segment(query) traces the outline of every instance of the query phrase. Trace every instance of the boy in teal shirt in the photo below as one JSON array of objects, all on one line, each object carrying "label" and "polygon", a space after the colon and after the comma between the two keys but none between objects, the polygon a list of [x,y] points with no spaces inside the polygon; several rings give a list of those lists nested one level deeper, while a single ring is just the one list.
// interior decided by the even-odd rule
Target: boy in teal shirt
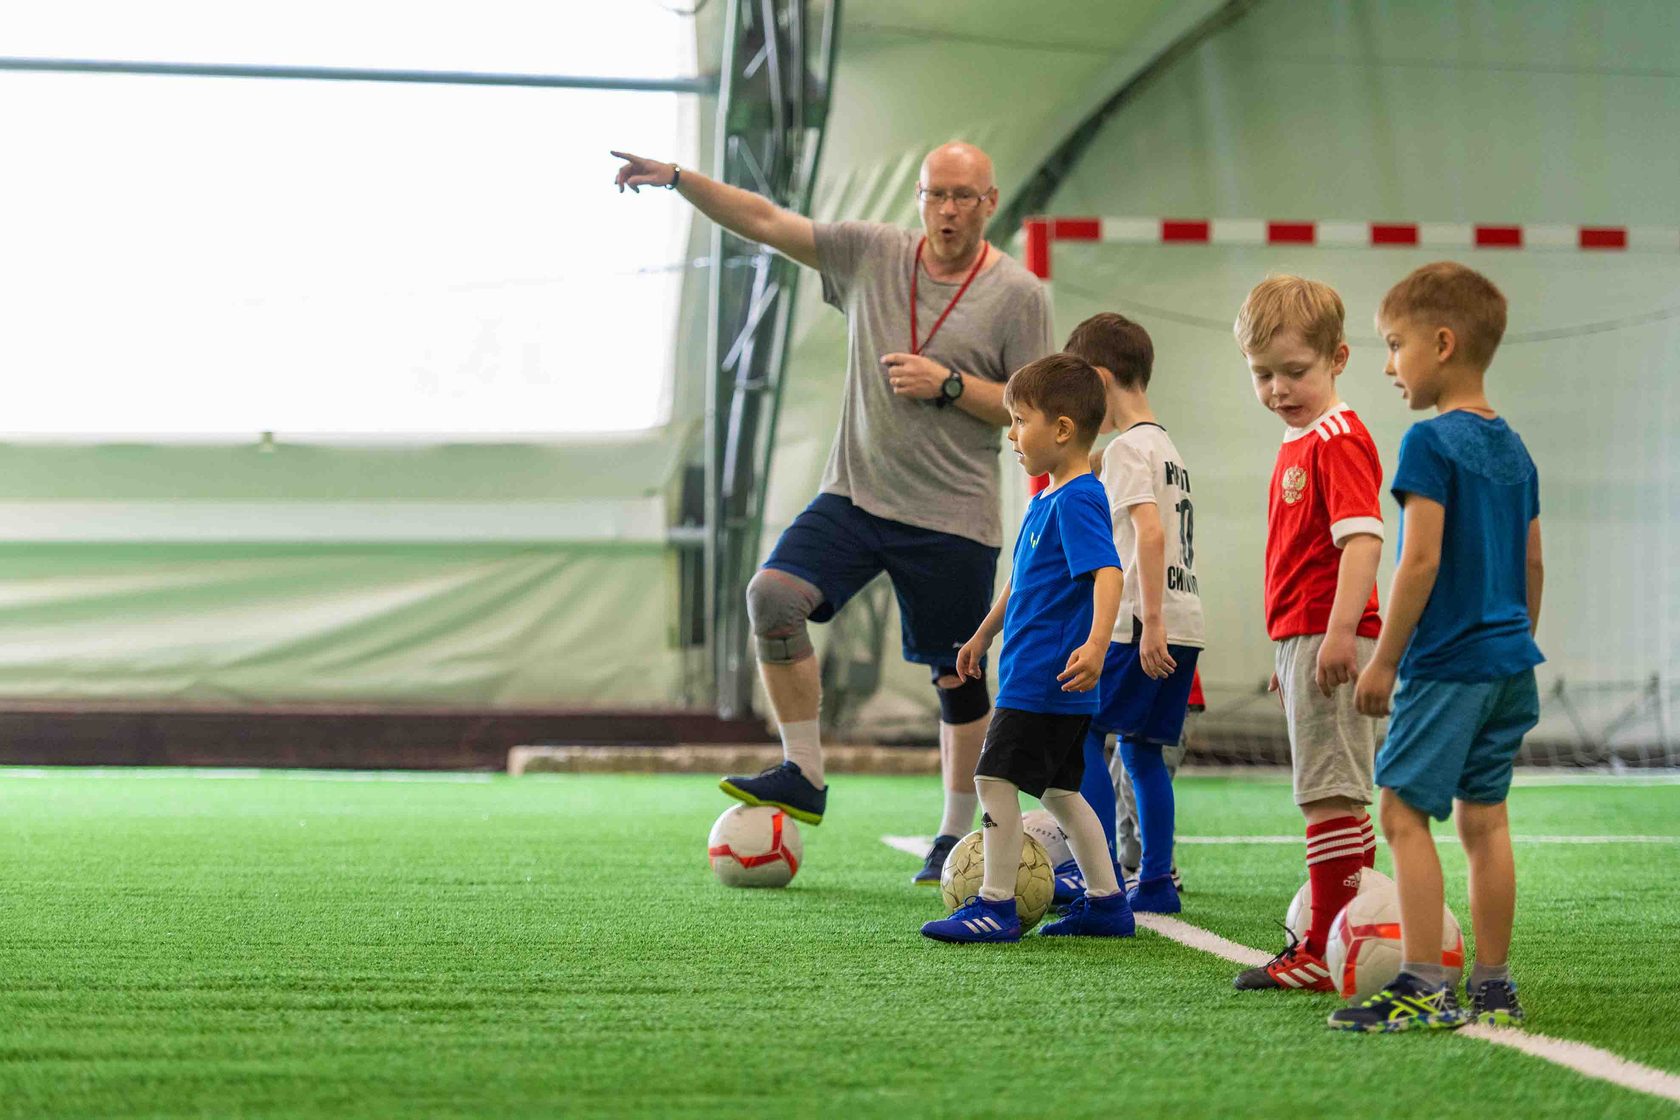
[{"label": "boy in teal shirt", "polygon": [[[1412,426],[1402,441],[1392,492],[1404,510],[1400,554],[1378,649],[1357,680],[1356,705],[1366,716],[1386,715],[1398,675],[1388,736],[1377,754],[1375,780],[1382,790],[1382,826],[1393,856],[1401,906],[1402,964],[1397,980],[1366,1002],[1331,1014],[1331,1028],[1374,1031],[1456,1027],[1472,1021],[1509,1026],[1524,1018],[1507,962],[1514,915],[1515,875],[1505,803],[1521,738],[1539,721],[1534,667],[1544,659],[1533,638],[1540,611],[1542,576],[1537,470],[1522,441],[1487,401],[1483,377],[1505,329],[1506,299],[1489,280],[1465,266],[1442,261],[1416,270],[1387,294],[1376,318],[1389,355],[1386,371],[1415,411],[1434,407],[1438,416]],[[1468,861],[1476,960],[1466,984],[1471,1006],[1462,1010],[1441,959],[1443,882],[1428,819],[1454,816]]]}]

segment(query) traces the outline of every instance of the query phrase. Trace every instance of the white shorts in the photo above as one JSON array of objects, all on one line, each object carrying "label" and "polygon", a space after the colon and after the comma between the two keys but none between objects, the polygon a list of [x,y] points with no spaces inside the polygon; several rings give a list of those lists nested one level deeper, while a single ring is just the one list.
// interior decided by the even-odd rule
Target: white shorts
[{"label": "white shorts", "polygon": [[[1295,636],[1275,642],[1275,669],[1288,727],[1295,801],[1298,806],[1330,797],[1343,797],[1363,805],[1372,802],[1374,757],[1379,733],[1378,720],[1359,714],[1355,708],[1353,684],[1340,685],[1327,699],[1318,688],[1315,680],[1317,659],[1325,634]],[[1361,667],[1369,663],[1376,647],[1376,639],[1356,637],[1357,656]]]}]

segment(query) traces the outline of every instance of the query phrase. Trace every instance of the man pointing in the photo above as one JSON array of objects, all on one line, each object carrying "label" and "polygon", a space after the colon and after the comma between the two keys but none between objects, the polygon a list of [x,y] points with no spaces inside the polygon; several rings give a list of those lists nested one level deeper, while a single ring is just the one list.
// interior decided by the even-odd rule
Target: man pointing
[{"label": "man pointing", "polygon": [[901,609],[903,657],[929,666],[941,709],[940,739],[945,796],[937,837],[915,882],[936,885],[950,847],[972,828],[977,801],[972,779],[991,710],[986,680],[960,680],[955,655],[989,610],[1000,546],[1000,430],[1009,424],[1001,393],[1010,372],[1054,350],[1047,292],[1026,269],[985,242],[983,229],[999,203],[990,158],[975,146],[946,143],[926,156],[916,190],[922,229],[913,231],[874,222],[816,222],[757,195],[672,165],[618,152],[617,187],[668,186],[721,226],[821,273],[824,300],[846,314],[848,354],[840,423],[817,497],[789,526],[746,591],[762,679],[779,723],[785,761],[757,775],[723,778],[723,791],[750,804],[773,805],[808,823],[821,823],[827,794],[818,729],[820,677],[806,623],[827,621],[878,573],[889,574]]}]

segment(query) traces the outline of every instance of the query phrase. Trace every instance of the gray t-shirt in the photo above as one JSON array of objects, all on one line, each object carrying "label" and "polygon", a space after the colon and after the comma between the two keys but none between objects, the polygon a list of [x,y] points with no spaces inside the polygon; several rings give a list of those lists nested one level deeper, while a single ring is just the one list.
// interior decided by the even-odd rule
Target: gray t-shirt
[{"label": "gray t-shirt", "polygon": [[[955,534],[994,547],[1001,547],[999,454],[1003,430],[954,406],[894,396],[879,358],[886,353],[911,351],[909,304],[911,275],[920,234],[882,223],[815,223],[815,241],[825,301],[844,312],[848,323],[848,364],[840,423],[820,488],[822,492],[845,496],[871,514],[910,525]],[[1054,351],[1048,292],[1022,265],[1006,256],[978,274],[929,344],[926,337],[962,284],[934,281],[924,270],[918,281],[918,327],[927,357],[949,368],[1001,384],[1019,367]]]}]

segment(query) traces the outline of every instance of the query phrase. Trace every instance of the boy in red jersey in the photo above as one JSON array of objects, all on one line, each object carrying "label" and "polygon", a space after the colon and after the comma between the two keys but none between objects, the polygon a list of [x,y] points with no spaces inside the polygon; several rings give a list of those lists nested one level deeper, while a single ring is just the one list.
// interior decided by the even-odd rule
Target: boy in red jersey
[{"label": "boy in red jersey", "polygon": [[1361,871],[1374,859],[1374,828],[1365,807],[1371,803],[1377,721],[1356,711],[1352,686],[1362,666],[1371,660],[1380,628],[1375,581],[1383,534],[1380,504],[1381,466],[1371,434],[1336,393],[1336,380],[1349,360],[1342,301],[1329,286],[1292,276],[1273,276],[1253,289],[1239,311],[1234,333],[1251,369],[1256,396],[1288,425],[1273,473],[1269,501],[1265,592],[1268,632],[1275,644],[1275,670],[1270,687],[1282,697],[1290,740],[1295,801],[1305,816],[1312,919],[1304,941],[1294,941],[1267,964],[1240,972],[1234,982],[1237,989],[1335,990],[1323,956],[1334,915],[1356,894]]}]

